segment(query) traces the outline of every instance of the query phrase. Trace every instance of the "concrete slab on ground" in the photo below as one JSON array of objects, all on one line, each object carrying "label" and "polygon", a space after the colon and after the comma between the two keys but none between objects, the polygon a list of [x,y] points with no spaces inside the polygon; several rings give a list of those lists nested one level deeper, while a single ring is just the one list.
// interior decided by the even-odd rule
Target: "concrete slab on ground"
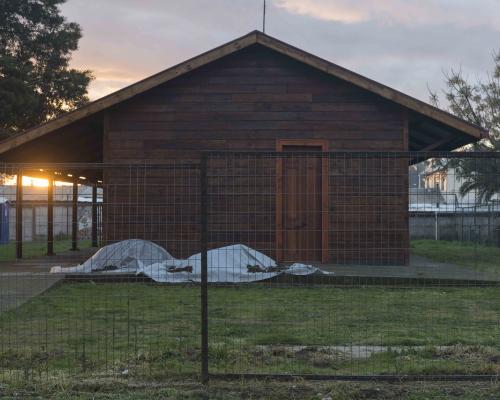
[{"label": "concrete slab on ground", "polygon": [[47,273],[35,273],[26,272],[22,273],[0,273],[0,313],[1,313],[20,306],[32,298],[44,292],[64,278],[64,276]]},{"label": "concrete slab on ground", "polygon": [[0,261],[0,273],[8,272],[12,273],[19,272],[49,272],[51,267],[56,266],[73,266],[82,263],[93,255],[99,248],[86,248],[75,251],[67,251],[51,256],[42,256],[29,258],[10,260],[8,261],[4,260]]},{"label": "concrete slab on ground", "polygon": [[393,346],[371,345],[351,345],[315,346],[295,345],[291,346],[283,345],[259,345],[258,348],[266,352],[277,354],[282,354],[285,352],[291,355],[300,356],[307,353],[314,354],[328,354],[334,356],[339,359],[367,359],[376,354],[389,352],[401,354],[407,352],[424,351],[426,350],[438,353],[453,353],[467,350],[468,346],[445,346],[441,345],[437,346]]},{"label": "concrete slab on ground", "polygon": [[0,262],[0,313],[18,307],[34,297],[44,292],[60,281],[64,279],[64,275],[52,274],[49,273],[51,267],[58,265],[63,266],[72,266],[81,263],[93,255],[99,249],[95,248],[88,248],[76,251],[69,251],[52,256],[44,256],[33,258]]},{"label": "concrete slab on ground", "polygon": [[361,277],[394,278],[412,278],[417,279],[422,278],[440,280],[485,281],[500,281],[500,275],[489,272],[485,272],[476,270],[472,267],[461,266],[456,264],[437,262],[421,256],[410,256],[410,265],[349,265],[327,264],[318,265],[318,267],[329,272],[333,272],[338,276]]}]

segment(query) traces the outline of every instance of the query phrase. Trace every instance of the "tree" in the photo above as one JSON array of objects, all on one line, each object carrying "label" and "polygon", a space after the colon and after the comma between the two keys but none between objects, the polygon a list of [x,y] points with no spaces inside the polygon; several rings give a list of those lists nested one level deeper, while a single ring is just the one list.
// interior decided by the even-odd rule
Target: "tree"
[{"label": "tree", "polygon": [[69,68],[70,54],[77,49],[81,33],[80,26],[73,22],[67,22],[60,12],[59,6],[67,0],[0,0],[0,135],[11,135],[41,123],[80,106],[88,102],[87,88],[92,78],[90,71]]},{"label": "tree", "polygon": [[[466,120],[482,127],[489,132],[489,137],[465,148],[466,151],[500,152],[500,50],[494,57],[495,66],[493,72],[489,76],[486,82],[480,81],[473,83],[468,82],[461,70],[455,71],[445,74],[446,82],[446,87],[443,93],[447,103],[446,110]],[[462,181],[459,193],[463,196],[472,191],[476,191],[478,203],[487,202],[491,200],[495,194],[500,194],[500,160],[494,157],[482,159],[454,159],[446,162],[446,168],[454,167],[457,175]],[[431,101],[439,107],[439,97],[435,92],[431,92]]]}]

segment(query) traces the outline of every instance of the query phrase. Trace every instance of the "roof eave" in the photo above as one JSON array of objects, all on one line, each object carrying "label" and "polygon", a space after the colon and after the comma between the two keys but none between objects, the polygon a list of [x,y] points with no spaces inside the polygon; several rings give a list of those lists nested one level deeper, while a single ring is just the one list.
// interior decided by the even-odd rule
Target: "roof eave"
[{"label": "roof eave", "polygon": [[11,137],[0,142],[0,154],[4,153],[23,144],[70,124],[100,112],[168,81],[242,49],[256,43],[260,44],[287,56],[338,78],[349,82],[361,88],[372,92],[386,99],[396,103],[414,112],[419,113],[453,128],[472,137],[472,141],[488,138],[488,132],[477,126],[410,96],[318,57],[258,31],[253,31],[243,36],[149,77],[92,102],[78,109],[24,132]]},{"label": "roof eave", "polygon": [[46,122],[28,130],[0,141],[0,154],[10,150],[30,141],[38,138],[48,133],[82,119],[88,117],[144,92],[168,81],[223,57],[256,43],[257,41],[257,31],[253,31],[248,34],[194,57],[174,66],[121,89],[87,104],[77,109],[62,115],[50,121]]}]

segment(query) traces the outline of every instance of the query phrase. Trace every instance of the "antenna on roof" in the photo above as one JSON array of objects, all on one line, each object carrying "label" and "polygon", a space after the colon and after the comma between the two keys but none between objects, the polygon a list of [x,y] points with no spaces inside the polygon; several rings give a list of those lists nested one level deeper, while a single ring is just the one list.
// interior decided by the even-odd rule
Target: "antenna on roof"
[{"label": "antenna on roof", "polygon": [[265,32],[266,16],[266,0],[263,0],[263,29],[262,29],[264,34]]}]

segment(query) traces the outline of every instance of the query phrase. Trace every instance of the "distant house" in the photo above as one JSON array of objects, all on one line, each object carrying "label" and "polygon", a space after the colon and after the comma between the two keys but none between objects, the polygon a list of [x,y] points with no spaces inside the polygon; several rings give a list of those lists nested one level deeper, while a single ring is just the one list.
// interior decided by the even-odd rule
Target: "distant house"
[{"label": "distant house", "polygon": [[[425,163],[426,166],[423,175],[424,189],[431,190],[438,192],[443,199],[444,203],[451,205],[455,205],[456,208],[468,208],[482,206],[486,206],[486,204],[481,204],[477,197],[477,191],[473,190],[463,195],[461,192],[461,188],[464,183],[464,178],[460,177],[457,169],[452,167],[442,168],[433,167],[431,163]],[[496,195],[491,199],[494,203],[498,202],[500,196]]]},{"label": "distant house", "polygon": [[410,209],[420,210],[424,210],[427,208],[439,208],[447,203],[446,199],[444,195],[438,187],[432,188],[424,188],[426,187],[416,188],[410,187],[409,191],[410,199],[409,201],[410,205]]},{"label": "distant house", "polygon": [[[35,241],[46,237],[47,233],[47,188],[39,186],[25,186],[23,192],[23,241]],[[56,185],[54,188],[54,225],[53,223],[54,234],[56,238],[67,238],[71,234],[72,224],[72,189],[71,185]],[[83,239],[88,237],[90,225],[91,203],[91,188],[87,186],[79,186],[78,207],[78,228],[80,232],[80,238]],[[1,203],[3,204],[7,202],[10,206],[7,220],[8,228],[5,228],[8,235],[8,240],[15,240],[16,236],[16,185],[0,185]],[[102,191],[98,191],[98,202],[102,202]]]}]

